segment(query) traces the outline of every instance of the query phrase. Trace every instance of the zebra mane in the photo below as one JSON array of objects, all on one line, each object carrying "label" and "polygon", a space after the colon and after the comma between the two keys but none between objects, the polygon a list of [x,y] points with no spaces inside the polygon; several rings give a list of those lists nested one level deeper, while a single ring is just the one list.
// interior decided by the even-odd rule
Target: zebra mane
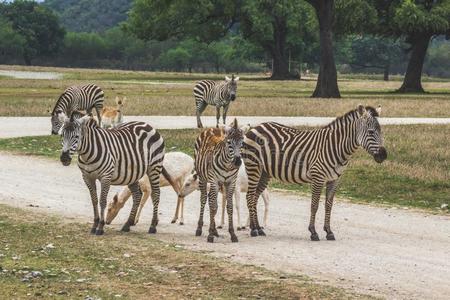
[{"label": "zebra mane", "polygon": [[61,106],[60,108],[59,105],[65,93],[65,90],[59,97],[55,104],[54,109],[53,107],[52,116],[59,107],[61,110]]},{"label": "zebra mane", "polygon": [[[358,118],[358,114],[357,109],[354,109],[337,118],[323,128],[330,128],[339,123],[345,122],[347,120],[354,120]],[[371,106],[366,106],[365,108],[368,113],[373,117],[379,117],[379,114],[375,108]]]}]

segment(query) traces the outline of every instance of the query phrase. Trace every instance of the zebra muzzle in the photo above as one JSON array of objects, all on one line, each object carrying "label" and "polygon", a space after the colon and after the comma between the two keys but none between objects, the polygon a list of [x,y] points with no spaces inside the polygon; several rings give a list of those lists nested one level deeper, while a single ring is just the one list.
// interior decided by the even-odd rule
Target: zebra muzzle
[{"label": "zebra muzzle", "polygon": [[380,147],[377,153],[373,156],[376,162],[378,163],[382,163],[387,157],[387,152],[385,148],[384,147]]},{"label": "zebra muzzle", "polygon": [[236,95],[235,94],[231,94],[230,97],[231,101],[234,101],[236,99]]},{"label": "zebra muzzle", "polygon": [[233,163],[236,167],[240,167],[242,163],[242,161],[241,157],[236,157],[233,162]]},{"label": "zebra muzzle", "polygon": [[60,160],[63,165],[66,166],[70,165],[71,163],[72,157],[71,159],[70,155],[68,151],[66,152],[62,152],[61,157],[60,155]]}]

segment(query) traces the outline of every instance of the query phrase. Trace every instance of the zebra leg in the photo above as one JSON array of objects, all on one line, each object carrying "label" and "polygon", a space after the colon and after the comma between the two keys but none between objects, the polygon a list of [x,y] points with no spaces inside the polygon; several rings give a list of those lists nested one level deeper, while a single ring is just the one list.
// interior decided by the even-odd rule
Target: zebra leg
[{"label": "zebra leg", "polygon": [[216,128],[220,127],[219,126],[220,114],[220,108],[221,108],[220,106],[216,106]]},{"label": "zebra leg", "polygon": [[216,183],[212,183],[210,187],[210,191],[208,194],[208,201],[210,212],[210,223],[209,234],[206,241],[211,243],[214,242],[214,236],[218,237],[218,233],[215,224],[215,216],[217,212],[218,207],[217,200],[217,195],[218,191]]},{"label": "zebra leg", "polygon": [[101,183],[100,204],[100,221],[98,225],[97,229],[95,233],[97,235],[103,235],[104,233],[105,217],[105,213],[107,202],[107,197],[110,187],[110,177],[109,177],[101,179]]},{"label": "zebra leg", "polygon": [[127,221],[123,226],[121,230],[121,231],[125,232],[129,232],[130,230],[130,226],[132,226],[135,224],[137,212],[140,205],[141,200],[143,196],[143,194],[140,187],[138,182],[136,182],[129,185],[128,186],[132,194],[133,204],[129,217]]},{"label": "zebra leg", "polygon": [[199,188],[201,193],[200,198],[200,213],[198,222],[198,226],[196,232],[196,236],[201,236],[202,234],[203,220],[204,210],[207,198],[207,182],[200,179],[199,182]]},{"label": "zebra leg", "polygon": [[102,122],[101,115],[99,108],[100,107],[95,106],[96,113],[98,118],[98,125],[101,126],[102,126]]},{"label": "zebra leg", "polygon": [[230,183],[225,185],[225,189],[227,204],[227,208],[229,231],[231,237],[231,241],[234,242],[238,242],[238,239],[235,233],[233,223],[233,196],[235,189],[235,182]]},{"label": "zebra leg", "polygon": [[330,225],[331,212],[335,193],[337,188],[337,180],[333,181],[327,182],[326,187],[326,196],[325,209],[325,213],[324,232],[325,230],[327,234],[326,236],[327,240],[335,240],[334,234],[331,230]]},{"label": "zebra leg", "polygon": [[83,179],[85,183],[89,190],[92,203],[94,212],[94,221],[90,233],[95,235],[97,227],[99,223],[99,219],[98,202],[96,184],[95,179],[91,179],[83,175]]},{"label": "zebra leg", "polygon": [[260,227],[257,214],[257,205],[260,195],[266,190],[268,183],[268,178],[267,174],[263,171],[260,178],[254,197],[255,197],[254,209],[255,213],[255,221],[256,229],[258,233],[258,235],[262,236],[266,235],[263,230],[264,229]]},{"label": "zebra leg", "polygon": [[162,163],[158,165],[157,165],[152,168],[148,174],[149,180],[150,180],[151,190],[151,196],[153,204],[153,215],[151,225],[149,229],[148,233],[153,234],[157,232],[156,227],[158,223],[158,210],[160,199],[160,179],[162,167]]},{"label": "zebra leg", "polygon": [[321,182],[313,182],[311,187],[312,191],[311,211],[310,222],[309,227],[308,228],[311,234],[311,240],[314,241],[319,241],[319,237],[316,231],[315,226],[315,218],[318,208],[321,192],[321,191],[323,187],[323,183]]},{"label": "zebra leg", "polygon": [[201,123],[200,117],[203,112],[206,108],[207,107],[207,103],[206,102],[202,100],[198,100],[197,102],[196,100],[196,108],[197,126],[199,128],[203,128],[202,121]]},{"label": "zebra leg", "polygon": [[256,222],[255,220],[256,216],[255,195],[261,176],[261,170],[256,166],[250,166],[249,163],[246,167],[248,178],[248,188],[246,196],[247,206],[249,211],[250,227],[250,232],[252,237],[258,236],[258,232],[256,228]]},{"label": "zebra leg", "polygon": [[226,201],[226,196],[225,191],[222,191],[222,206],[221,217],[221,221],[220,226],[219,226],[216,228],[222,229],[224,226],[225,211]]},{"label": "zebra leg", "polygon": [[229,106],[229,102],[228,104],[224,106],[223,113],[223,122],[224,126],[226,123],[226,119],[227,113]]}]

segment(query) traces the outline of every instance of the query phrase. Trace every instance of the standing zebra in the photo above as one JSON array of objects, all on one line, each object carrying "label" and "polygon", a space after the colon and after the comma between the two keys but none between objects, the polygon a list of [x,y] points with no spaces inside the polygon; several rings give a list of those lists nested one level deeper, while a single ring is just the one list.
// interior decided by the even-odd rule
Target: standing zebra
[{"label": "standing zebra", "polygon": [[[111,185],[126,185],[130,188],[133,198],[133,206],[128,220],[124,225],[121,231],[129,231],[130,227],[135,224],[135,216],[142,197],[138,182],[145,174],[149,177],[151,188],[151,195],[153,203],[153,219],[148,233],[156,233],[156,228],[158,221],[158,209],[160,194],[160,187],[159,182],[164,156],[164,142],[159,133],[149,125],[143,122],[129,122],[109,130],[101,128],[92,116],[85,116],[80,119],[75,119],[72,114],[70,120],[65,120],[62,130],[62,153],[60,159],[64,167],[71,164],[71,154],[78,151],[78,165],[81,171],[83,179],[89,189],[94,211],[94,223],[91,230],[92,234],[102,235],[105,222],[105,210],[107,202],[107,195]],[[101,182],[100,205],[101,210],[99,217],[96,185],[96,179]]]},{"label": "standing zebra", "polygon": [[265,235],[258,222],[256,206],[258,197],[265,189],[270,178],[275,178],[283,182],[292,183],[311,183],[312,190],[311,214],[309,228],[311,235],[311,240],[318,242],[319,238],[315,228],[315,216],[317,211],[322,188],[326,185],[325,220],[324,228],[327,240],[335,240],[334,235],[330,227],[330,217],[334,196],[338,181],[348,163],[351,156],[360,146],[373,156],[376,162],[381,163],[386,159],[387,153],[383,145],[383,139],[378,119],[380,109],[359,105],[357,109],[353,110],[338,118],[323,128],[312,130],[299,130],[272,122],[262,124],[254,128],[246,134],[242,152],[249,180],[249,185],[246,198],[250,216],[251,236]]},{"label": "standing zebra", "polygon": [[[199,187],[201,194],[200,198],[201,202],[200,215],[196,232],[196,236],[202,235],[203,217],[207,197],[210,210],[210,226],[207,241],[214,242],[214,236],[219,236],[215,224],[215,216],[217,212],[217,195],[220,187],[224,187],[226,195],[229,230],[232,242],[239,242],[235,234],[233,224],[233,204],[232,200],[239,168],[242,163],[240,151],[244,136],[243,130],[238,127],[236,118],[231,127],[227,126],[224,128],[214,128],[208,129],[202,132],[197,139],[195,145],[195,151],[194,166],[199,178]],[[207,196],[207,183],[210,183],[210,190]]]},{"label": "standing zebra", "polygon": [[240,78],[233,75],[231,79],[227,76],[225,77],[225,81],[217,82],[210,80],[203,80],[198,82],[195,86],[193,91],[196,104],[197,127],[202,128],[203,126],[200,117],[201,115],[208,105],[212,105],[216,107],[216,120],[217,118],[216,128],[219,124],[220,114],[220,108],[223,107],[223,122],[225,125],[226,117],[230,102],[236,100],[237,86],[237,82]]},{"label": "standing zebra", "polygon": [[51,114],[52,134],[57,135],[64,122],[67,117],[72,115],[72,112],[83,110],[86,110],[89,114],[94,107],[95,109],[101,125],[101,115],[100,113],[103,107],[104,93],[101,88],[94,84],[89,84],[81,86],[72,86],[66,89],[60,96],[55,105]]}]

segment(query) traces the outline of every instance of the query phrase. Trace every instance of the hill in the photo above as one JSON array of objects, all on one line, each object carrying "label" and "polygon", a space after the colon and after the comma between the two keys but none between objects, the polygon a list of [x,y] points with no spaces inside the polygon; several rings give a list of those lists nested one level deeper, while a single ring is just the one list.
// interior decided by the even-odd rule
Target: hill
[{"label": "hill", "polygon": [[114,26],[127,19],[127,13],[131,6],[133,0],[46,0],[43,4],[55,11],[60,18],[62,24],[68,31],[87,32],[101,32]]}]

